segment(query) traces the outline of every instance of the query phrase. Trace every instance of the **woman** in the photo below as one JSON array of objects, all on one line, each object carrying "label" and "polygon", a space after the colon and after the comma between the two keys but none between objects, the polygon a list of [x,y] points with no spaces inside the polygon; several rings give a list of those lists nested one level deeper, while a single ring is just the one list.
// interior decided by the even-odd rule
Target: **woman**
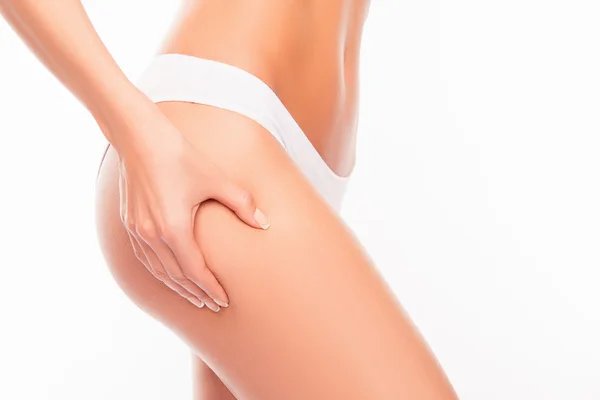
[{"label": "woman", "polygon": [[353,170],[358,97],[358,66],[361,35],[368,8],[367,0],[300,1],[296,0],[187,1],[163,48],[135,86],[127,80],[97,36],[79,1],[0,0],[2,13],[44,64],[80,99],[94,117],[109,143],[98,174],[97,221],[100,243],[111,272],[123,291],[142,309],[175,332],[189,345],[193,359],[196,399],[457,399],[437,362],[355,238],[337,216],[347,180]]}]

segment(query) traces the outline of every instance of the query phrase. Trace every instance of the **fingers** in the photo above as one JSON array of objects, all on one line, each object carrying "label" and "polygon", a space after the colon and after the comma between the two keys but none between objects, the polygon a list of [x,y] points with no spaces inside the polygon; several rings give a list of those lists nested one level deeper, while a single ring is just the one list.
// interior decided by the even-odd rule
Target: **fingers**
[{"label": "fingers", "polygon": [[[152,247],[161,248],[161,239],[154,228],[154,224],[149,223],[150,219],[133,219],[134,212],[127,202],[126,180],[121,175],[119,180],[121,220],[125,228],[137,259],[160,281],[168,287],[201,309],[206,304],[212,311],[219,311],[220,307],[201,289],[185,277],[172,254],[166,245],[162,243],[163,248],[161,252],[163,259],[168,260],[163,263]],[[168,268],[163,265],[167,264]]]},{"label": "fingers", "polygon": [[[189,279],[180,266],[177,259],[169,247],[163,240],[154,225],[149,218],[133,220],[126,215],[124,224],[137,257],[153,275],[167,286],[195,305],[201,308],[205,305],[213,311],[218,312],[220,308],[219,304],[206,293],[202,286]],[[206,269],[201,253],[198,260],[192,268]],[[223,306],[227,306],[226,301],[219,301]],[[194,240],[194,245],[197,246]]]},{"label": "fingers", "polygon": [[267,216],[258,208],[257,208],[252,194],[248,191],[239,187],[234,183],[224,180],[229,183],[222,184],[219,191],[213,195],[213,198],[229,208],[243,221],[247,224],[256,228],[263,229],[268,229],[270,225],[270,222]]},{"label": "fingers", "polygon": [[[191,210],[184,200],[181,204],[173,204],[173,195],[169,201],[162,201],[154,196],[147,197],[147,192],[139,199],[132,193],[127,176],[128,170],[120,164],[119,183],[121,219],[125,227],[136,256],[155,277],[183,297],[200,307],[204,305],[215,312],[229,305],[229,299],[224,289],[211,271],[206,266],[202,252],[194,237],[193,230],[195,213],[200,205],[207,197],[201,196],[198,203]],[[264,213],[256,207],[253,197],[250,193],[223,178],[218,185],[218,193],[211,197],[229,207],[245,223],[256,228],[267,229],[271,224]],[[161,204],[166,205],[158,211],[153,205]]]},{"label": "fingers", "polygon": [[[188,223],[181,223],[172,225],[174,228],[167,231],[164,239],[166,243],[172,251],[177,263],[185,273],[187,279],[203,289],[220,307],[227,307],[229,303],[229,299],[225,291],[216,278],[206,265],[200,249],[194,237],[192,224]],[[186,218],[181,221],[187,221]]]},{"label": "fingers", "polygon": [[136,257],[146,268],[150,268],[149,265],[148,261],[139,243],[127,229],[126,231],[129,239],[132,246],[134,250],[134,253]]},{"label": "fingers", "polygon": [[[220,311],[220,307],[214,299],[205,291],[203,286],[197,284],[193,281],[189,279],[189,272],[182,272],[185,270],[180,267],[177,259],[169,247],[162,241],[157,241],[152,244],[152,249],[164,268],[164,272],[162,272],[162,278],[167,280],[167,278],[182,288],[190,294],[194,296],[205,304],[211,310],[216,312]],[[199,262],[203,265],[204,263],[202,257]]]},{"label": "fingers", "polygon": [[149,264],[145,264],[148,269],[157,279],[161,281],[167,286],[195,305],[201,308],[205,305],[204,299],[196,296],[172,280],[167,272],[159,258],[149,245],[142,240],[139,240],[138,244],[144,253],[148,263]]},{"label": "fingers", "polygon": [[[135,229],[142,247],[150,257],[148,257],[153,263],[154,266],[153,271],[154,275],[168,286],[193,303],[199,302],[207,305],[212,311],[219,311],[219,306],[207,294],[202,288],[190,281],[182,270],[171,250],[162,239],[163,234],[158,230],[150,218],[147,217],[138,219]],[[203,263],[203,259],[199,260]]]},{"label": "fingers", "polygon": [[[207,295],[198,288],[194,290],[190,290],[173,279],[154,250],[147,242],[148,240],[152,241],[154,240],[148,232],[142,229],[142,234],[140,235],[138,226],[134,222],[126,221],[125,226],[136,256],[144,265],[152,275],[171,289],[201,309],[210,300]],[[179,276],[175,272],[173,276]]]}]

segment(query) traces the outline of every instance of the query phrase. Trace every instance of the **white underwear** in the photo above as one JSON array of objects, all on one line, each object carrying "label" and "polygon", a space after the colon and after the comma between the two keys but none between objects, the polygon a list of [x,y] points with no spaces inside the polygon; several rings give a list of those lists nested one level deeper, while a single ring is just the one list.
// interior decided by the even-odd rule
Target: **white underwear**
[{"label": "white underwear", "polygon": [[162,54],[156,56],[137,83],[138,88],[154,102],[175,101],[189,102],[212,106],[238,113],[255,121],[268,131],[273,137],[279,141],[291,158],[328,204],[339,212],[349,177],[342,177],[333,172],[325,162],[281,101],[269,86],[257,77],[240,68],[220,62],[179,54]]}]

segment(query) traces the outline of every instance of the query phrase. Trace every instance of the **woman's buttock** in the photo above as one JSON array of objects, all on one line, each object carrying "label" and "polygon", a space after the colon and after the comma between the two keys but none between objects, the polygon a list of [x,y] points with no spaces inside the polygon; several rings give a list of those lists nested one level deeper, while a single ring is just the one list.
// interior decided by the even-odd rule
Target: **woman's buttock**
[{"label": "woman's buttock", "polygon": [[207,264],[228,293],[231,305],[218,313],[198,308],[154,278],[135,257],[119,215],[118,160],[113,148],[108,150],[98,178],[97,224],[102,251],[117,283],[139,307],[177,333],[240,399],[306,399],[310,398],[379,399],[402,398],[398,379],[400,375],[408,381],[419,379],[417,372],[436,367],[421,361],[424,349],[404,318],[395,299],[362,250],[331,208],[325,204],[273,136],[253,121],[239,114],[209,106],[178,102],[159,103],[162,111],[202,154],[228,175],[253,192],[257,203],[270,216],[271,226],[266,232],[246,226],[230,210],[211,200],[199,207],[194,223],[195,236],[202,249]]},{"label": "woman's buttock", "polygon": [[213,201],[203,202],[194,219],[194,234],[208,266],[228,293],[230,306],[217,313],[198,308],[157,280],[135,257],[119,215],[118,160],[113,148],[108,150],[98,177],[97,194],[97,228],[101,247],[112,275],[123,290],[139,307],[175,332],[216,374],[237,398],[246,400],[361,399],[383,400],[401,398],[451,399],[455,397],[438,395],[444,381],[427,349],[402,312],[395,298],[363,250],[332,208],[327,206],[275,138],[254,121],[239,114],[209,106],[178,102],[159,103],[160,109],[204,156],[229,176],[254,193],[256,202],[269,216],[272,225],[267,231],[246,226],[229,209]]},{"label": "woman's buttock", "polygon": [[[217,313],[196,307],[160,282],[136,259],[119,215],[118,156],[110,147],[100,168],[97,183],[97,231],[102,250],[114,279],[135,304],[175,332],[209,366],[237,398],[247,400],[293,399],[364,399],[421,398],[454,398],[439,395],[444,379],[394,297],[364,251],[336,214],[341,191],[328,192],[326,188],[349,174],[353,165],[356,108],[356,63],[351,61],[358,51],[348,44],[358,40],[356,31],[340,42],[338,34],[325,32],[351,24],[359,13],[314,13],[314,9],[294,14],[284,13],[280,7],[309,5],[332,8],[357,1],[223,1],[189,2],[188,13],[177,26],[162,53],[184,57],[171,66],[196,65],[199,59],[221,62],[214,71],[202,60],[202,68],[218,80],[226,65],[245,71],[259,80],[240,78],[239,83],[266,97],[256,99],[257,108],[238,100],[228,92],[212,91],[207,98],[199,91],[189,91],[189,74],[180,74],[170,87],[186,88],[168,92],[151,73],[140,80],[141,89],[156,97],[158,106],[203,157],[251,192],[260,208],[269,215],[271,226],[266,230],[254,229],[241,222],[233,212],[215,201],[205,201],[199,208],[193,222],[195,235],[207,264],[229,295],[229,307]],[[319,21],[312,26],[323,41],[302,40],[314,34],[307,30],[286,30],[288,26],[308,21],[296,15],[304,15]],[[272,89],[289,114],[282,111],[258,82]],[[226,5],[240,6],[227,15]],[[325,24],[327,15],[332,16],[334,24]]]},{"label": "woman's buttock", "polygon": [[[336,211],[340,208],[347,179],[353,165],[354,108],[347,105],[356,102],[352,89],[356,84],[346,71],[355,67],[339,64],[332,56],[341,45],[336,37],[326,32],[322,36],[302,39],[306,30],[290,25],[292,16],[284,10],[254,7],[243,0],[231,9],[217,1],[190,2],[182,18],[178,21],[164,47],[145,73],[135,83],[154,100],[176,126],[183,125],[182,132],[204,156],[214,157],[213,163],[238,180],[247,175],[248,165],[239,171],[240,159],[265,146],[276,146],[275,153],[286,162],[293,162],[310,188]],[[109,147],[103,157],[98,177],[98,214],[102,219],[107,216],[111,223],[99,222],[101,229],[122,231],[118,216],[117,154]],[[119,247],[117,253],[132,252],[126,235],[119,239],[111,239],[108,245]],[[248,186],[258,200],[260,195],[249,179]],[[194,83],[214,83],[194,90]],[[281,188],[294,186],[292,182],[279,182]],[[241,136],[228,133],[232,129],[244,132]],[[331,23],[339,28],[340,21],[334,19]],[[117,278],[124,286],[130,281]],[[316,39],[313,44],[304,40]],[[267,127],[262,121],[272,122]],[[336,146],[327,146],[337,140]],[[319,26],[327,26],[322,20]],[[237,107],[230,104],[237,101]],[[220,81],[223,85],[213,84]]]}]

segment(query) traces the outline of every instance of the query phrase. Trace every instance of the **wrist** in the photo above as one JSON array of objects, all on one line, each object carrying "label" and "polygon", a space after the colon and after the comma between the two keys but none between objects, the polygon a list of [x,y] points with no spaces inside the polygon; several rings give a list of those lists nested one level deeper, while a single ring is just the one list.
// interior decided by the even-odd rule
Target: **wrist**
[{"label": "wrist", "polygon": [[128,82],[128,85],[124,85],[118,89],[108,90],[104,93],[100,92],[90,103],[91,104],[88,108],[106,138],[117,151],[123,143],[131,140],[133,135],[140,130],[140,125],[148,121],[151,115],[156,112],[156,106],[148,97],[138,90],[135,86]]}]

